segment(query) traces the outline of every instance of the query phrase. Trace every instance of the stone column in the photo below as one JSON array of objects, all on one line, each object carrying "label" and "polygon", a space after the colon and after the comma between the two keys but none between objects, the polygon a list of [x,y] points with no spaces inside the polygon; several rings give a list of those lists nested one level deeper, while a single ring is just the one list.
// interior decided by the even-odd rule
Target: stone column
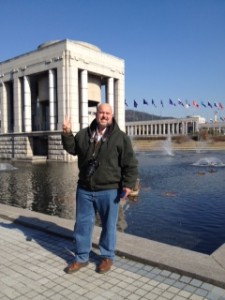
[{"label": "stone column", "polygon": [[184,129],[185,123],[183,122],[181,122],[181,133],[184,134],[185,132],[185,127]]},{"label": "stone column", "polygon": [[[57,93],[58,103],[57,101],[58,108],[57,112],[58,118],[57,130],[61,130],[63,121],[65,116],[71,117],[72,132],[75,133],[80,129],[79,110],[79,100],[78,69],[76,64],[77,62],[76,60],[71,58],[70,51],[65,51],[63,58],[57,70]],[[69,156],[70,158],[73,156]]]},{"label": "stone column", "polygon": [[175,124],[173,122],[172,124],[172,133],[171,131],[172,135],[174,135]]},{"label": "stone column", "polygon": [[198,121],[194,121],[195,128],[194,126],[195,132],[199,132],[199,126],[197,125],[199,125]]},{"label": "stone column", "polygon": [[115,119],[116,119],[121,130],[125,131],[125,97],[124,92],[125,88],[124,79],[123,73],[118,80],[114,80],[114,113]]},{"label": "stone column", "polygon": [[160,122],[159,126],[159,130],[158,134],[161,135],[162,135],[162,124]]},{"label": "stone column", "polygon": [[134,125],[132,125],[131,128],[131,135],[134,136]]},{"label": "stone column", "polygon": [[185,122],[185,134],[189,133],[188,132],[188,122]]},{"label": "stone column", "polygon": [[150,135],[152,135],[152,124],[150,124]]},{"label": "stone column", "polygon": [[7,99],[6,90],[4,82],[0,82],[0,88],[1,108],[1,133],[8,133],[8,114]]},{"label": "stone column", "polygon": [[31,93],[30,84],[30,80],[28,76],[24,76],[24,124],[25,132],[30,132],[32,131],[31,120]]},{"label": "stone column", "polygon": [[55,77],[55,73],[54,71],[50,69],[49,72],[49,115],[50,129],[51,131],[56,130],[56,94]]},{"label": "stone column", "polygon": [[177,122],[176,125],[176,134],[179,134],[179,122]]},{"label": "stone column", "polygon": [[107,104],[108,102],[111,106],[114,113],[114,79],[112,78],[108,78],[107,83]]},{"label": "stone column", "polygon": [[17,76],[13,81],[13,90],[14,108],[14,133],[18,133],[22,132],[22,107],[21,90],[21,82],[19,78]]},{"label": "stone column", "polygon": [[78,69],[76,66],[72,66],[74,67],[70,69],[70,109],[71,113],[72,129],[74,133],[78,132],[80,128],[79,111],[79,93],[78,74]]},{"label": "stone column", "polygon": [[88,74],[87,70],[82,70],[81,73],[81,128],[87,127],[88,125]]},{"label": "stone column", "polygon": [[186,122],[182,122],[182,134],[186,134],[187,130],[186,131],[187,127],[186,125],[188,124]]}]

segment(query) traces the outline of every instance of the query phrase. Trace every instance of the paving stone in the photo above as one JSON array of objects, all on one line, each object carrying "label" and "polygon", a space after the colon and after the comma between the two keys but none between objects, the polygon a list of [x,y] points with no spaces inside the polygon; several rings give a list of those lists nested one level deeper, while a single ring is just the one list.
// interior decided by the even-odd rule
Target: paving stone
[{"label": "paving stone", "polygon": [[114,265],[111,271],[105,274],[96,273],[97,255],[91,256],[90,263],[87,267],[72,275],[65,274],[64,269],[68,262],[74,257],[70,252],[73,247],[73,242],[63,237],[59,237],[14,223],[5,220],[0,217],[0,232],[1,236],[0,249],[2,255],[0,259],[0,299],[6,300],[10,299],[23,300],[40,300],[44,299],[55,300],[65,300],[72,299],[87,300],[91,299],[96,300],[105,300],[110,299],[125,300],[188,300],[225,300],[225,290],[212,284],[193,278],[134,261],[128,258],[116,257]]}]

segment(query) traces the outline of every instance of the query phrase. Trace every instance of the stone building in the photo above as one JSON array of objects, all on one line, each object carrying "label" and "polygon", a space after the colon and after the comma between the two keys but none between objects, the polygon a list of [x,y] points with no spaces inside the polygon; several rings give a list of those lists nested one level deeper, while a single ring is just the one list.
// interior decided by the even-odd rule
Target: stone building
[{"label": "stone building", "polygon": [[125,131],[124,78],[124,60],[103,52],[96,46],[84,42],[69,40],[60,41],[52,41],[42,44],[35,50],[10,59],[0,63],[0,159],[31,160],[46,159],[60,161],[69,161],[75,159],[63,150],[61,142],[61,126],[64,116],[69,115],[71,119],[74,134],[80,129],[86,127],[94,117],[98,102],[107,102],[111,104],[114,110],[114,115],[121,129]]},{"label": "stone building", "polygon": [[200,132],[199,131],[199,127],[206,121],[198,116],[194,116],[192,117],[182,118],[178,118],[164,119],[151,121],[127,122],[126,125],[126,132],[129,136],[134,137],[146,137],[151,136],[151,137],[155,136],[160,137],[170,136],[183,135],[188,135]]}]

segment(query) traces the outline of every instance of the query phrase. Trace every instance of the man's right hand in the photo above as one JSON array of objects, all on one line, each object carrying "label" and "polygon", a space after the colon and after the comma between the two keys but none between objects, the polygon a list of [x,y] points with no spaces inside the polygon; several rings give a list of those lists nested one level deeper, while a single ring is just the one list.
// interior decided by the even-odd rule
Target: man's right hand
[{"label": "man's right hand", "polygon": [[66,115],[62,124],[62,129],[64,131],[62,132],[66,134],[71,133],[71,118],[67,116]]}]

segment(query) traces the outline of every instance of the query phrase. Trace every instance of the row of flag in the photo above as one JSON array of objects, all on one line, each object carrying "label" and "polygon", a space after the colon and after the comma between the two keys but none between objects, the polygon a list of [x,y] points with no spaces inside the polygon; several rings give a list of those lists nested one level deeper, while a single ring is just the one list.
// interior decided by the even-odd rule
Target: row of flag
[{"label": "row of flag", "polygon": [[[220,102],[214,102],[212,103],[209,101],[206,102],[202,101],[199,103],[198,102],[194,100],[191,102],[187,101],[189,100],[182,101],[182,100],[178,98],[177,102],[169,98],[168,103],[173,106],[181,106],[185,108],[193,107],[199,109],[201,106],[206,108],[208,107],[212,109],[213,108],[217,110],[223,110],[224,108],[222,103]],[[143,99],[143,105],[150,105],[150,104],[156,108],[158,107],[158,106],[162,108],[164,107],[164,103],[161,99],[159,105],[153,99],[150,101]],[[139,104],[135,99],[133,102],[134,109],[135,108],[137,108]],[[225,117],[221,117],[219,118],[223,121],[225,121]],[[129,107],[128,106],[128,104],[125,98],[125,106]]]},{"label": "row of flag", "polygon": [[[224,108],[221,102],[217,102],[211,103],[209,101],[206,103],[203,101],[202,100],[200,104],[196,101],[194,100],[190,103],[186,99],[184,103],[183,101],[179,99],[178,98],[177,103],[171,99],[169,99],[169,104],[175,106],[180,105],[187,108],[192,106],[198,108],[200,107],[200,105],[204,107],[206,108],[207,107],[214,108],[212,107],[223,110]],[[149,105],[149,101],[148,101],[145,99],[143,99],[143,104],[145,105]],[[158,107],[157,106],[154,100],[152,98],[151,103],[154,107]],[[135,99],[134,101],[134,107],[136,108],[138,107],[138,103]],[[162,100],[160,100],[160,103],[161,107],[164,107],[164,104]],[[125,99],[125,105],[128,106],[128,105]]]}]

